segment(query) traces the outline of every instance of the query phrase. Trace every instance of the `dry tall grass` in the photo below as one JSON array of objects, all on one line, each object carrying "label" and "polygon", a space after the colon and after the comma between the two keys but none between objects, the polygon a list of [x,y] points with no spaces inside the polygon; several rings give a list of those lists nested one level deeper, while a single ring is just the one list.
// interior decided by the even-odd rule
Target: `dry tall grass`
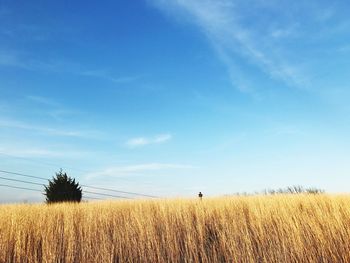
[{"label": "dry tall grass", "polygon": [[102,202],[78,204],[44,205],[8,205],[0,206],[0,262],[162,262],[350,262],[350,196],[305,195],[285,196],[269,196],[239,197],[199,200],[179,200]]}]

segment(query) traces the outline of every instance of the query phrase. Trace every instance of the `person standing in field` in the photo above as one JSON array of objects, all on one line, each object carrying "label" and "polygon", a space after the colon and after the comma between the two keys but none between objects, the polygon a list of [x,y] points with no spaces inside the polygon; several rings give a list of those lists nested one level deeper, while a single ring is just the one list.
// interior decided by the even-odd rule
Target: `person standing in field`
[{"label": "person standing in field", "polygon": [[198,195],[198,196],[201,201],[203,196],[203,195],[200,191]]}]

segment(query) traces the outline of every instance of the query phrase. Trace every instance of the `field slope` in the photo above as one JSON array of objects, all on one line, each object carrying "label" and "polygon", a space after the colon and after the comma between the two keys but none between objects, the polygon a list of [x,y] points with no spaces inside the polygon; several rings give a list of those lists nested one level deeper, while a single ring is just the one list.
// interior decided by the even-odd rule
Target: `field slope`
[{"label": "field slope", "polygon": [[350,196],[314,195],[277,195],[270,196],[235,197],[198,200],[175,200],[98,202],[92,203],[49,205],[0,205],[0,262],[176,262],[350,262]]}]

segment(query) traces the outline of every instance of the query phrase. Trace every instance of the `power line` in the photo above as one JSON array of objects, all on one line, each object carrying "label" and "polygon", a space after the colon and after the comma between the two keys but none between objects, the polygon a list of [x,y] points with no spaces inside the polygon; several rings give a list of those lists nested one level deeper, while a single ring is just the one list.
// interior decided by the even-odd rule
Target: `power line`
[{"label": "power line", "polygon": [[42,191],[35,189],[28,188],[22,187],[18,187],[4,184],[0,184],[1,187],[5,187],[17,189],[27,190],[39,192],[43,192]]},{"label": "power line", "polygon": [[[0,181],[1,179],[4,180],[13,181],[18,182],[30,184],[43,186],[43,184],[36,183],[22,180],[15,179],[3,177],[0,176]],[[99,193],[95,192],[85,191],[83,189],[83,192],[92,194],[106,196],[118,198],[124,198],[129,199],[132,197],[126,197],[114,195]]]},{"label": "power line", "polygon": [[4,170],[0,170],[0,172],[8,174],[16,175],[32,178],[39,179],[47,181],[49,180],[46,178],[36,176],[28,175],[26,174],[13,172]]},{"label": "power line", "polygon": [[[15,179],[3,177],[0,176],[0,180],[4,180],[17,182],[29,184],[43,186],[45,185],[41,184],[33,182],[26,181],[22,180]],[[64,191],[66,192],[58,192],[61,194],[65,194],[69,192]]]},{"label": "power line", "polygon": [[[66,166],[65,165],[63,166],[50,162],[36,161],[30,158],[23,157],[5,153],[4,152],[0,152],[0,156],[1,155],[12,158],[19,159],[27,161],[41,165],[53,167],[64,167],[67,169],[78,171],[86,173],[90,173],[92,171],[90,171],[83,169]],[[112,189],[104,188],[100,188],[84,185],[84,187],[88,187],[93,189],[102,190],[120,193],[135,195],[153,198],[160,198],[162,197],[150,195],[137,193],[129,192],[125,192]],[[133,180],[127,179],[129,178],[114,177],[115,179],[134,183],[136,182]],[[153,185],[148,182],[143,182],[142,185]],[[35,178],[47,180],[49,179],[43,178],[33,177]]]},{"label": "power line", "polygon": [[[159,198],[159,197],[151,195],[143,194],[134,192],[122,191],[109,188],[104,188],[100,187],[90,186],[84,184],[80,185],[83,187],[100,190],[109,191],[113,192],[126,194],[133,195],[148,197],[155,198]],[[31,178],[43,180],[48,181],[49,179],[37,176],[30,175],[26,174],[9,171],[0,169],[0,172],[3,173],[21,176]],[[110,196],[112,195],[105,194],[105,195]]]},{"label": "power line", "polygon": [[[30,182],[28,181],[15,179],[9,178],[4,177],[0,176],[0,181],[1,179],[4,180],[18,182],[30,184],[43,186],[43,184],[36,183],[34,182]],[[98,195],[111,197],[120,198],[130,199],[132,197],[126,197],[115,195],[106,194],[94,192],[82,190],[84,191],[82,192]]]},{"label": "power line", "polygon": [[0,176],[0,179],[10,181],[25,183],[30,184],[43,186],[45,185],[37,183],[21,180],[15,179],[3,177]]},{"label": "power line", "polygon": [[[0,184],[0,187],[4,187],[16,189],[27,190],[38,192],[42,192],[40,190],[34,189],[23,187],[18,187],[4,184]],[[84,195],[83,198],[87,199],[102,200],[103,200],[103,199],[95,197],[87,196]]]},{"label": "power line", "polygon": [[88,191],[82,191],[86,193],[98,195],[110,197],[120,198],[127,199],[132,199],[132,197],[130,197],[120,196],[107,194],[94,192]]},{"label": "power line", "polygon": [[110,191],[114,192],[127,194],[141,196],[155,198],[159,198],[159,197],[151,195],[137,193],[133,192],[121,191],[107,188],[99,187],[90,186],[84,185],[80,185],[83,187],[94,189],[108,191]]},{"label": "power line", "polygon": [[[0,184],[0,187],[6,187],[16,189],[27,190],[39,192],[43,193],[42,192],[42,191],[35,189],[23,187],[11,186],[13,185]],[[101,198],[95,197],[83,195],[83,198],[89,199],[100,200],[104,200]],[[123,198],[130,199],[127,197],[120,197],[122,196],[118,197],[119,198]],[[99,193],[90,192],[89,193],[93,194],[97,194]],[[116,197],[118,196],[114,196],[112,197]],[[17,179],[16,181],[18,181]]]},{"label": "power line", "polygon": [[86,199],[100,200],[104,200],[104,199],[96,197],[94,197],[83,195],[83,197],[81,198]]},{"label": "power line", "polygon": [[[36,161],[32,159],[19,156],[13,155],[8,154],[3,152],[0,152],[0,155],[6,156],[7,157],[19,159],[27,161],[41,165],[53,167],[60,167],[68,169],[82,172],[87,173],[92,172],[83,169],[66,166],[62,166],[49,162]],[[132,182],[134,181],[124,178],[118,178],[116,179],[126,181],[130,182]]]},{"label": "power line", "polygon": [[[19,159],[27,161],[38,164],[51,167],[57,167],[60,165],[55,164],[50,162],[36,161],[32,159],[23,157],[21,156],[17,156],[1,152],[0,151],[0,155],[6,156],[7,157]],[[88,171],[81,169],[76,168],[67,166],[64,166],[64,167],[69,169],[78,171],[83,172],[88,172]]]},{"label": "power line", "polygon": [[[23,187],[20,187],[3,184],[0,184],[0,186],[5,187],[17,189],[28,190],[32,191],[41,192],[40,190]],[[12,179],[0,177],[0,179],[8,180],[13,181],[26,183],[40,185],[35,183],[25,181]],[[102,198],[94,197],[83,195],[83,198],[89,199],[102,200],[103,200]],[[99,193],[90,192],[89,193],[93,194],[97,194]],[[118,197],[121,198],[128,198],[126,197]],[[112,197],[116,197],[118,196],[114,196]]]}]

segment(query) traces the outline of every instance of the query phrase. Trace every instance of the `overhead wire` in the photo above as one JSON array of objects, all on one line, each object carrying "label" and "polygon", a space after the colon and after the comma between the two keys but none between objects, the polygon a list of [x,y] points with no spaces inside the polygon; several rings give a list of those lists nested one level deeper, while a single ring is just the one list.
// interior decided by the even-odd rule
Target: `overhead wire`
[{"label": "overhead wire", "polygon": [[0,179],[10,181],[25,183],[35,185],[45,186],[44,185],[39,183],[31,182],[28,181],[15,179],[9,178],[4,177],[0,176]]},{"label": "overhead wire", "polygon": [[[22,180],[4,177],[0,176],[0,180],[5,180],[14,182],[18,182],[23,183],[35,185],[44,186],[43,184],[33,182]],[[27,190],[42,192],[40,190],[23,187],[15,186],[10,185],[0,184],[0,186],[13,188]],[[106,194],[98,193],[97,192],[83,191],[83,193],[88,193],[97,195],[101,195],[106,196],[120,198],[129,198],[127,197],[119,196]],[[83,198],[89,199],[104,200],[101,198],[83,195]]]},{"label": "overhead wire", "polygon": [[94,197],[83,195],[82,198],[85,199],[99,200],[104,200],[104,199],[96,197]]},{"label": "overhead wire", "polygon": [[[124,191],[108,188],[101,187],[91,186],[85,184],[81,184],[82,187],[85,187],[93,189],[107,191],[119,193],[124,194],[140,196],[154,198],[161,198],[158,196],[151,195],[139,193],[134,192]],[[19,173],[0,170],[0,172],[16,175],[43,180],[47,181],[49,179],[41,177],[30,175]],[[7,156],[7,157],[21,159],[35,163],[39,163],[38,162],[28,158],[12,155],[6,153],[0,152],[0,155]],[[40,163],[48,166],[52,166],[57,167],[57,165],[52,163],[42,162],[41,161]],[[82,169],[78,169],[70,167],[65,167],[73,170],[85,172],[90,172]],[[131,181],[124,178],[117,178],[122,180]]]},{"label": "overhead wire", "polygon": [[[12,158],[19,159],[34,163],[46,166],[55,167],[57,167],[60,166],[54,163],[48,162],[39,161],[41,162],[36,161],[32,159],[20,156],[16,156],[16,155],[9,154],[2,152],[0,152],[0,156],[1,155]],[[88,172],[88,171],[81,169],[74,168],[74,167],[65,166],[63,167],[72,170],[84,172]]]},{"label": "overhead wire", "polygon": [[84,185],[83,184],[80,186],[84,187],[98,190],[110,191],[120,193],[132,195],[148,197],[153,198],[159,198],[159,197],[152,195],[138,193],[125,191],[116,190],[107,188],[99,187]]},{"label": "overhead wire", "polygon": [[[20,156],[13,155],[2,152],[0,152],[0,156],[1,155],[12,158],[19,159],[42,165],[46,166],[55,167],[60,167],[68,169],[82,172],[86,173],[90,173],[92,171],[90,171],[83,169],[66,166],[65,165],[63,166],[49,162],[36,161],[32,159]],[[120,178],[119,176],[118,180],[122,180],[131,182],[133,180],[130,180],[126,178]]]},{"label": "overhead wire", "polygon": [[1,187],[5,187],[17,189],[27,190],[39,192],[43,192],[42,191],[35,189],[28,188],[24,187],[20,187],[3,184],[0,184]]},{"label": "overhead wire", "polygon": [[[109,188],[98,187],[82,184],[81,186],[83,187],[100,190],[116,192],[117,193],[129,194],[130,195],[141,196],[155,198],[159,198],[156,196],[150,195],[133,192],[123,191],[113,189]],[[48,181],[49,179],[37,176],[35,176],[27,174],[15,172],[0,169],[1,174],[2,173],[16,175],[30,178],[43,180]],[[94,192],[83,190],[83,192],[99,195],[120,198],[130,198],[132,197],[128,197],[101,193]],[[43,184],[34,183],[26,181],[21,180],[11,179],[12,181],[27,182],[31,184],[34,184],[41,185]]]},{"label": "overhead wire", "polygon": [[36,176],[20,173],[14,172],[5,170],[1,170],[0,168],[0,172],[3,173],[9,174],[22,176],[26,177],[31,178],[39,179],[47,181],[49,179],[45,178]]},{"label": "overhead wire", "polygon": [[[4,180],[17,182],[29,184],[36,185],[44,186],[43,184],[21,180],[10,178],[8,178],[0,176],[0,180]],[[127,197],[115,195],[99,193],[97,192],[87,191],[83,190],[83,193],[88,193],[98,195],[111,197],[120,198],[131,199],[131,197]]]},{"label": "overhead wire", "polygon": [[[42,193],[42,191],[35,189],[23,187],[11,186],[13,185],[0,184],[0,187],[5,187],[15,189],[27,190],[31,191],[40,192]],[[83,198],[86,199],[100,200],[104,200],[102,198],[94,197],[83,195]]]},{"label": "overhead wire", "polygon": [[82,191],[86,193],[93,194],[102,196],[113,197],[117,198],[130,199],[134,199],[131,197],[120,196],[107,194],[94,192],[88,191],[84,191],[86,190]]}]

